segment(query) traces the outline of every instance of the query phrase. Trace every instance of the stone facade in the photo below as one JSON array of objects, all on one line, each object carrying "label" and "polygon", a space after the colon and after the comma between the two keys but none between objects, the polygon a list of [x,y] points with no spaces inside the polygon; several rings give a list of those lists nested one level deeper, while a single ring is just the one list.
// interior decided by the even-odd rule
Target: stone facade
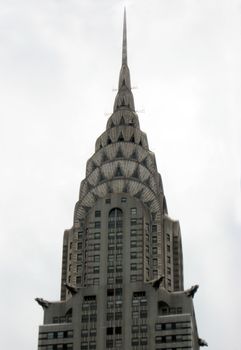
[{"label": "stone facade", "polygon": [[122,62],[119,80],[119,85],[113,112],[107,123],[106,131],[97,139],[94,155],[87,162],[85,179],[81,182],[79,199],[75,207],[73,228],[64,232],[61,291],[61,302],[49,302],[38,300],[44,309],[44,323],[40,326],[38,349],[43,350],[67,349],[82,350],[96,349],[151,350],[167,349],[172,350],[199,349],[200,340],[198,337],[191,293],[183,290],[183,270],[181,236],[179,222],[169,218],[160,174],[158,172],[154,154],[149,149],[146,134],[140,130],[138,116],[135,111],[133,95],[131,89],[130,74],[127,62],[126,20],[124,16]]}]

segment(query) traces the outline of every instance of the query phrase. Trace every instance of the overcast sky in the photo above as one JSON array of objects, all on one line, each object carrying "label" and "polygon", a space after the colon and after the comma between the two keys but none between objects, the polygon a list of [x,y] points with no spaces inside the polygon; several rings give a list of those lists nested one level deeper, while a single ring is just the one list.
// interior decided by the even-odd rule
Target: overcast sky
[{"label": "overcast sky", "polygon": [[101,0],[0,0],[0,151],[1,166],[0,175],[0,225],[1,319],[1,349],[14,350],[19,349],[32,350],[37,348],[38,325],[42,323],[42,309],[33,301],[36,296],[58,301],[60,292],[60,276],[63,230],[72,226],[74,206],[78,198],[79,185],[85,174],[86,160],[93,155],[95,140],[104,130],[113,105],[120,67],[123,6],[127,5],[128,35],[128,57],[134,96],[142,130],[147,133],[150,149],[155,152],[158,168],[162,176],[170,217],[180,220],[183,242],[185,287],[200,283],[200,288],[194,299],[199,335],[206,340],[212,350],[240,350],[241,300],[241,201],[240,197],[241,137],[241,0],[141,0],[135,1]]}]

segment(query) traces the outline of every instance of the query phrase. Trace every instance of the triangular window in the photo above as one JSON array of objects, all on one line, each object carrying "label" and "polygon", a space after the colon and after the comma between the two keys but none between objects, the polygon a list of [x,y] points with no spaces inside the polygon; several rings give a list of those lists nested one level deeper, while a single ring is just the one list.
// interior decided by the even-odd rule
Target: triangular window
[{"label": "triangular window", "polygon": [[141,164],[146,167],[147,167],[147,158],[143,159],[145,160],[142,160]]},{"label": "triangular window", "polygon": [[103,153],[102,160],[104,162],[108,161],[109,160],[106,154],[107,153]]},{"label": "triangular window", "polygon": [[137,178],[139,178],[138,167],[137,167],[134,172],[133,171],[132,177]]},{"label": "triangular window", "polygon": [[125,122],[123,116],[122,116],[120,120],[120,125],[125,125]]},{"label": "triangular window", "polygon": [[136,150],[134,150],[131,156],[131,159],[137,160],[138,159]]},{"label": "triangular window", "polygon": [[116,153],[116,158],[123,158],[123,154],[121,148],[119,148],[117,154]]},{"label": "triangular window", "polygon": [[130,140],[130,142],[135,143],[135,139],[133,134]]},{"label": "triangular window", "polygon": [[99,178],[99,182],[101,182],[105,180],[105,179],[104,175],[100,172]]},{"label": "triangular window", "polygon": [[121,170],[120,166],[118,166],[115,173],[115,177],[118,177],[123,176],[122,170]]},{"label": "triangular window", "polygon": [[112,142],[109,136],[108,135],[107,141],[107,145],[111,144]]},{"label": "triangular window", "polygon": [[123,142],[124,140],[124,138],[122,132],[121,132],[119,137],[118,138],[118,142]]}]

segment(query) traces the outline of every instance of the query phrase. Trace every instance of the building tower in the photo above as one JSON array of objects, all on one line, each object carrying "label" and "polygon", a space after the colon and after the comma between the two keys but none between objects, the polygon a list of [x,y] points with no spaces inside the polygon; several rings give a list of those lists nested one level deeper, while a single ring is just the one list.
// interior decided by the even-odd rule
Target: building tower
[{"label": "building tower", "polygon": [[118,92],[115,99],[113,112],[107,123],[106,131],[97,139],[94,154],[87,162],[85,179],[81,182],[78,202],[75,207],[73,228],[64,232],[62,265],[61,302],[50,302],[36,297],[36,301],[44,308],[44,324],[39,327],[38,350],[88,350],[95,349],[99,350],[112,349],[118,350],[197,349],[206,342],[198,338],[192,298],[198,287],[194,286],[188,290],[183,291],[183,266],[180,225],[169,217],[160,174],[158,172],[154,154],[149,149],[146,134],[140,130],[138,116],[135,110],[127,58],[126,14],[124,14],[122,57],[122,63],[119,78]]}]

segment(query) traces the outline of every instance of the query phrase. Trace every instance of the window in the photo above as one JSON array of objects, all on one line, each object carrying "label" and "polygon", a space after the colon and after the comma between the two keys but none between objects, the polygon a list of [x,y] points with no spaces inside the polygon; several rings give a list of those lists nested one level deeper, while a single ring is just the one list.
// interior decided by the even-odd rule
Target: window
[{"label": "window", "polygon": [[88,337],[88,330],[86,329],[82,329],[81,334],[82,337]]},{"label": "window", "polygon": [[92,337],[96,336],[97,332],[95,328],[91,328],[90,331],[90,336]]},{"label": "window", "polygon": [[89,321],[89,316],[87,315],[82,315],[82,322],[85,323]]},{"label": "window", "polygon": [[152,243],[157,243],[157,236],[152,236]]},{"label": "window", "polygon": [[155,341],[157,344],[164,343],[165,341],[165,337],[160,336],[156,336]]},{"label": "window", "polygon": [[114,277],[108,277],[108,281],[107,279],[108,284],[114,284]]},{"label": "window", "polygon": [[122,203],[126,203],[127,199],[126,197],[122,197],[121,200]]},{"label": "window", "polygon": [[142,325],[140,326],[140,330],[142,333],[146,333],[147,331],[147,325]]},{"label": "window", "polygon": [[111,203],[111,199],[109,198],[105,200],[106,205],[107,204],[110,204]]},{"label": "window", "polygon": [[147,318],[147,310],[140,310],[140,318]]},{"label": "window", "polygon": [[118,338],[120,339],[116,339],[115,343],[116,347],[120,347],[122,344],[122,339]]},{"label": "window", "polygon": [[131,242],[131,246],[132,248],[137,247],[137,241],[136,240],[132,240]]},{"label": "window", "polygon": [[122,300],[116,300],[116,303],[115,301],[116,308],[120,308],[122,305]]},{"label": "window", "polygon": [[137,219],[131,219],[131,225],[136,225],[137,223]]},{"label": "window", "polygon": [[107,335],[113,335],[113,327],[107,327],[106,332]]},{"label": "window", "polygon": [[93,269],[93,273],[99,273],[99,266],[94,266]]},{"label": "window", "polygon": [[157,232],[157,225],[152,225],[152,232]]},{"label": "window", "polygon": [[101,212],[102,211],[99,210],[95,211],[95,217],[101,217]]},{"label": "window", "polygon": [[108,254],[108,261],[114,261],[114,254]]},{"label": "window", "polygon": [[100,221],[96,221],[94,224],[95,229],[96,228],[100,228],[101,226],[101,222]]},{"label": "window", "polygon": [[94,262],[100,262],[100,255],[94,255]]},{"label": "window", "polygon": [[132,327],[132,333],[138,333],[139,331],[139,330],[138,326],[134,325]]},{"label": "window", "polygon": [[122,327],[115,327],[115,334],[122,334]]},{"label": "window", "polygon": [[114,296],[114,289],[107,289],[107,295],[108,297],[113,296]]},{"label": "window", "polygon": [[135,208],[131,208],[131,216],[135,216],[137,213],[137,209]]},{"label": "window", "polygon": [[140,344],[143,345],[147,345],[147,337],[142,337],[140,340]]},{"label": "window", "polygon": [[97,320],[97,315],[96,314],[92,314],[91,316],[90,314],[90,322],[96,322]]},{"label": "window", "polygon": [[153,247],[152,249],[152,253],[155,254],[157,254],[157,247]]},{"label": "window", "polygon": [[123,270],[121,265],[117,265],[116,268],[116,272],[122,272],[122,270]]},{"label": "window", "polygon": [[116,284],[121,284],[122,282],[122,278],[123,277],[119,276],[117,277],[116,278]]},{"label": "window", "polygon": [[81,342],[81,350],[88,350],[88,342]]},{"label": "window", "polygon": [[101,244],[98,243],[94,244],[94,250],[100,250],[100,245]]},{"label": "window", "polygon": [[100,232],[96,232],[95,234],[94,232],[94,239],[100,239]]},{"label": "window", "polygon": [[116,288],[115,291],[115,295],[117,296],[121,296],[122,294],[122,288]]},{"label": "window", "polygon": [[121,320],[122,318],[122,312],[116,312],[115,315],[115,320]]},{"label": "window", "polygon": [[111,321],[114,320],[114,314],[112,312],[108,312],[107,315],[107,321]]},{"label": "window", "polygon": [[114,273],[114,266],[109,265],[107,269],[108,273]]},{"label": "window", "polygon": [[94,278],[93,281],[94,286],[95,285],[99,285],[99,278]]},{"label": "window", "polygon": [[117,243],[116,246],[117,251],[118,250],[122,250],[123,246],[122,243]]},{"label": "window", "polygon": [[131,237],[135,237],[137,235],[137,231],[135,229],[131,229]]},{"label": "window", "polygon": [[137,270],[137,264],[135,263],[131,263],[131,270]]},{"label": "window", "polygon": [[96,349],[96,342],[94,341],[90,341],[89,344],[89,349],[92,349],[90,350],[95,349]]},{"label": "window", "polygon": [[113,348],[113,340],[111,339],[107,339],[106,342],[106,348]]},{"label": "window", "polygon": [[139,345],[139,339],[137,338],[132,338],[132,346],[136,346]]}]

